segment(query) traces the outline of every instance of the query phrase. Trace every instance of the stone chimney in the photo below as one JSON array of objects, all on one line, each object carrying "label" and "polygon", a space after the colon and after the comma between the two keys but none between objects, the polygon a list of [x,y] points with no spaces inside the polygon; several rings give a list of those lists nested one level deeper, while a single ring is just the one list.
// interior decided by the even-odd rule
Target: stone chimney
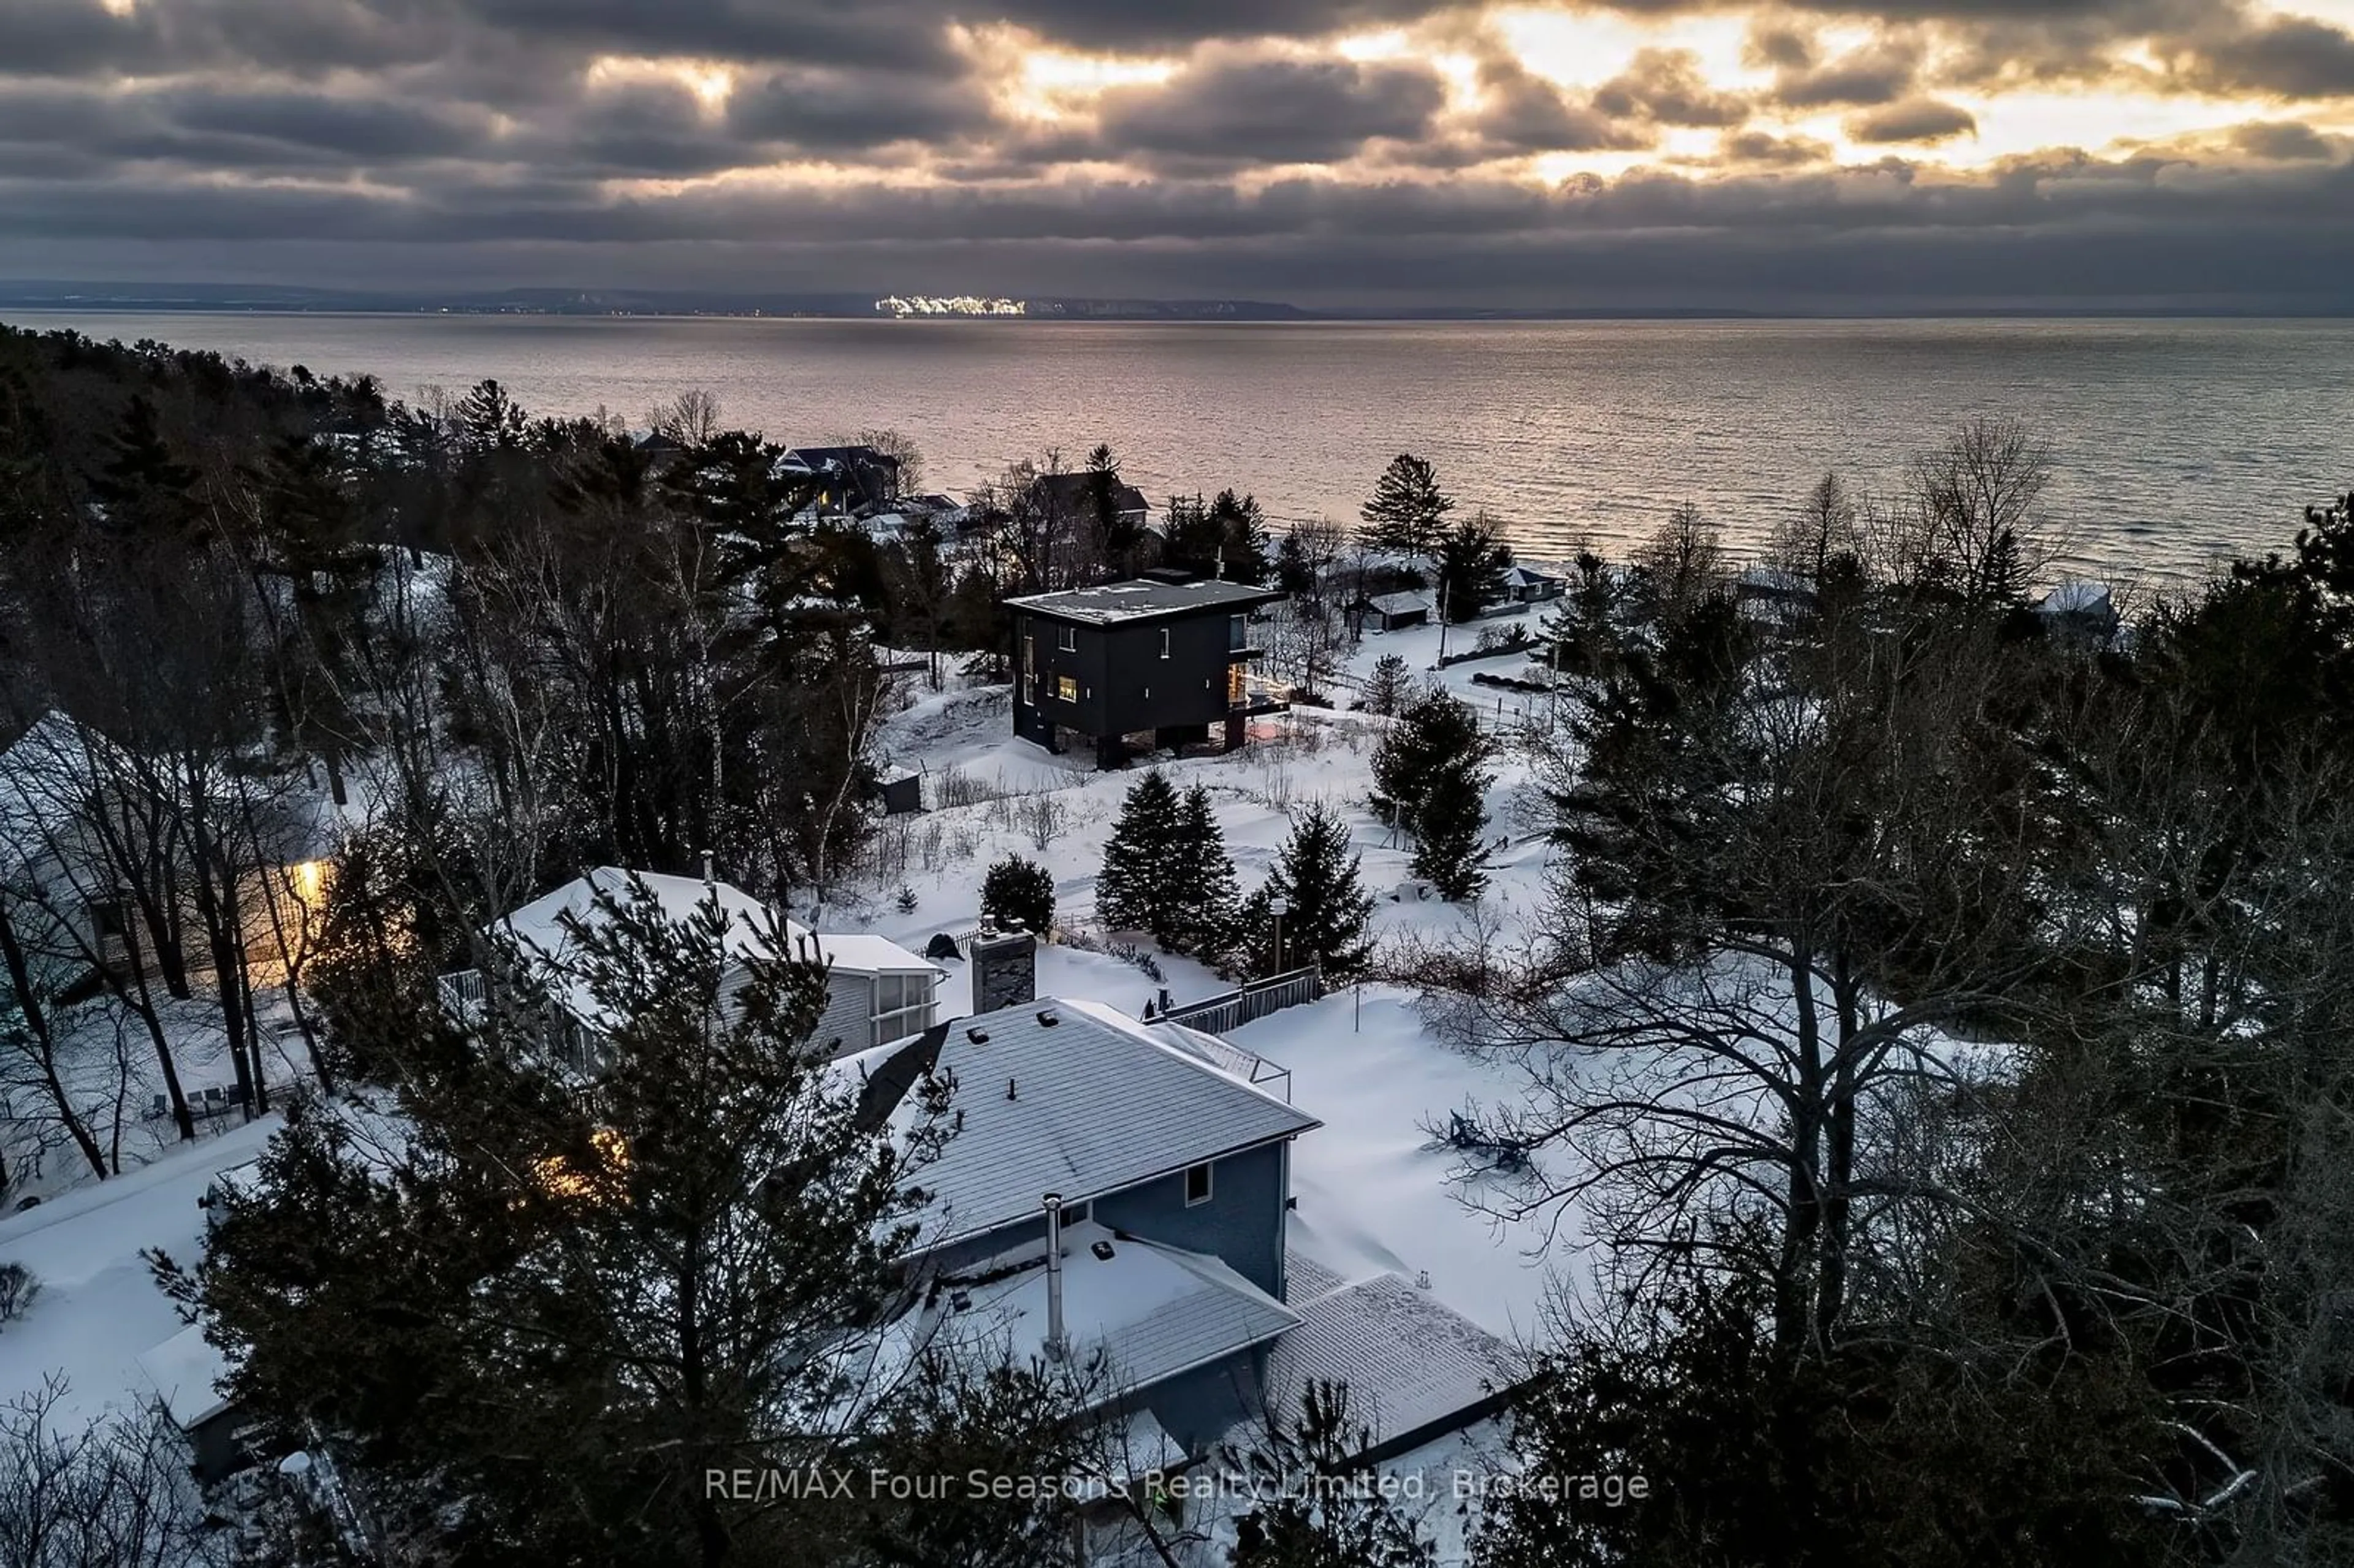
[{"label": "stone chimney", "polygon": [[972,1007],[975,1013],[984,1013],[1034,1001],[1036,938],[1021,930],[996,931],[985,929],[970,944],[970,954],[972,980]]}]

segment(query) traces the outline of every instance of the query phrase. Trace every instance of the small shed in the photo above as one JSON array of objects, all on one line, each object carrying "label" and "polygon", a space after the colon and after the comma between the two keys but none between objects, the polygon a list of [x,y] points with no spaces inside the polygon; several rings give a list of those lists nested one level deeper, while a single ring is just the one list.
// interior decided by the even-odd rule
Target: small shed
[{"label": "small shed", "polygon": [[205,1339],[201,1326],[192,1326],[136,1357],[143,1372],[154,1387],[163,1412],[191,1445],[193,1471],[200,1483],[209,1486],[247,1467],[250,1460],[236,1438],[241,1414],[220,1390],[231,1369],[220,1351]]},{"label": "small shed", "polygon": [[876,790],[885,816],[919,811],[923,809],[921,777],[917,771],[904,767],[892,766],[883,768],[878,775]]},{"label": "small shed", "polygon": [[1365,597],[1358,601],[1355,609],[1363,629],[1374,631],[1389,631],[1429,623],[1434,609],[1431,595],[1416,589]]}]

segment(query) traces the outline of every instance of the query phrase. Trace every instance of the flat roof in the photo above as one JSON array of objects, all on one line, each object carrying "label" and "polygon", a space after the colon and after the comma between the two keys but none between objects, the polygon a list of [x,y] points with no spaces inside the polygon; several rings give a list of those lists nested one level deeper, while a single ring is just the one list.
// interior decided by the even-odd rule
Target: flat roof
[{"label": "flat roof", "polygon": [[1140,577],[1088,588],[1008,599],[1007,606],[1050,617],[1097,626],[1212,610],[1229,611],[1283,599],[1281,591],[1209,577],[1179,583]]}]

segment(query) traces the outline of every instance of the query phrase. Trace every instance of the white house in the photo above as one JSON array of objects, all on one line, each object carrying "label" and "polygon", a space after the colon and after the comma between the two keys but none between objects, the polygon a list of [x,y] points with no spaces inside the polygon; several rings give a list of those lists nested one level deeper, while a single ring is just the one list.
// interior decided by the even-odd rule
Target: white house
[{"label": "white house", "polygon": [[[777,915],[750,895],[726,883],[606,866],[593,869],[493,922],[488,933],[504,939],[532,964],[566,1017],[554,1049],[575,1070],[594,1072],[599,1061],[599,1019],[574,965],[579,933],[610,917],[609,902],[627,902],[641,886],[656,900],[666,918],[684,923],[715,897],[728,918],[726,943],[735,965],[726,984],[732,992],[749,972],[740,960],[778,959],[779,948],[828,965],[829,1001],[811,1039],[828,1058],[843,1056],[917,1034],[933,1024],[940,969],[892,941],[870,935],[820,933]],[[483,994],[478,971],[442,977],[444,1001],[461,1008]]]}]

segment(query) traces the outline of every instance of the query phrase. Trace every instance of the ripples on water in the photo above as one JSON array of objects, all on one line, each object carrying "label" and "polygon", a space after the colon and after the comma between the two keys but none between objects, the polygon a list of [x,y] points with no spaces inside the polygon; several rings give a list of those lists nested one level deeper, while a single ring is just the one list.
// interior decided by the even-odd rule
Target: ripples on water
[{"label": "ripples on water", "polygon": [[2353,323],[2202,321],[1166,324],[452,316],[14,313],[17,325],[72,325],[99,337],[151,337],[323,373],[372,371],[398,396],[497,376],[534,412],[578,414],[608,408],[640,424],[647,409],[689,387],[713,391],[726,417],[790,444],[831,441],[864,427],[898,427],[926,452],[928,486],[960,490],[1054,447],[1075,467],[1098,440],[1112,444],[1129,478],[1152,497],[1235,485],[1282,519],[1324,514],[1347,523],[1392,454],[1410,450],[1428,458],[1464,506],[1488,508],[1529,555],[1560,556],[1585,542],[1620,555],[1681,500],[1695,501],[1741,543],[1757,541],[1828,467],[1865,491],[1894,488],[1909,457],[1975,415],[2016,417],[2046,437],[2059,471],[2046,512],[2072,542],[2065,567],[2160,585],[2199,573],[2229,556],[2286,547],[2304,506],[2354,485]]}]

